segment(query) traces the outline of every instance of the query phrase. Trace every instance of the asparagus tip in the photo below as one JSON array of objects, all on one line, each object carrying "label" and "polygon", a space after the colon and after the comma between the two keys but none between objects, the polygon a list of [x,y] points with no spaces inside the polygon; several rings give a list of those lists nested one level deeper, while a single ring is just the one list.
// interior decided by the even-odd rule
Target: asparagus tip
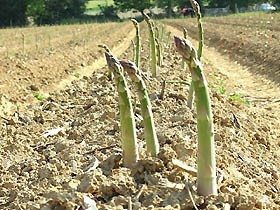
[{"label": "asparagus tip", "polygon": [[127,70],[126,71],[130,76],[135,75],[139,72],[137,72],[137,67],[135,63],[129,60],[120,60],[120,63],[123,68]]},{"label": "asparagus tip", "polygon": [[184,38],[187,38],[188,32],[186,28],[184,26],[183,29]]},{"label": "asparagus tip", "polygon": [[110,68],[115,69],[114,67],[119,66],[122,68],[120,63],[118,59],[109,52],[106,51],[105,54],[106,59],[107,63]]},{"label": "asparagus tip", "polygon": [[142,14],[145,20],[148,21],[150,20],[150,17],[144,12],[142,12]]},{"label": "asparagus tip", "polygon": [[138,23],[136,19],[131,19],[132,23],[136,26],[138,26]]},{"label": "asparagus tip", "polygon": [[103,44],[98,44],[98,47],[104,49],[107,53],[111,53],[111,51],[107,45]]},{"label": "asparagus tip", "polygon": [[183,57],[185,59],[188,61],[189,61],[191,57],[197,58],[196,57],[196,51],[192,44],[189,40],[175,36],[174,37],[175,45],[177,49],[177,50]]},{"label": "asparagus tip", "polygon": [[195,12],[198,16],[201,15],[200,5],[199,4],[196,0],[191,0],[191,3],[193,8]]}]

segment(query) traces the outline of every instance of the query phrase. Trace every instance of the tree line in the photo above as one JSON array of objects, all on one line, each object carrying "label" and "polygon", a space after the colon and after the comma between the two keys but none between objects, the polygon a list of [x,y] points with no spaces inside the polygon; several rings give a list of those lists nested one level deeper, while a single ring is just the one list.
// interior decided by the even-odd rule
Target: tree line
[{"label": "tree line", "polygon": [[82,16],[85,10],[85,5],[88,0],[0,0],[0,27],[7,26],[14,26],[25,25],[27,22],[27,17],[31,17],[32,21],[38,25],[43,24],[52,24],[57,23],[64,19],[73,18],[78,18]]},{"label": "tree line", "polygon": [[[140,1],[136,0],[114,0],[114,2],[117,8],[123,11],[133,9],[140,11],[142,11],[147,8],[149,8],[153,6],[157,6],[161,8],[165,8],[168,12],[171,8],[177,6],[181,8],[184,7],[189,7],[191,6],[189,0],[144,0]],[[235,11],[235,7],[247,7],[254,4],[268,2],[279,5],[280,4],[280,0],[197,0],[201,7],[205,6],[218,8],[219,7],[229,7],[233,12]]]}]

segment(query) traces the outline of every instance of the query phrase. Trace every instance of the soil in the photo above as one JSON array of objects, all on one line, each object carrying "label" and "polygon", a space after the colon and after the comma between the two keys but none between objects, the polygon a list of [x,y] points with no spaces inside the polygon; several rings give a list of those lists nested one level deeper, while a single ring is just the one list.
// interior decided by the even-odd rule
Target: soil
[{"label": "soil", "polygon": [[[2,108],[4,113],[10,113],[15,111],[16,107],[21,106],[22,103],[28,103],[37,101],[38,95],[42,98],[47,97],[48,92],[62,88],[69,81],[80,78],[84,75],[87,75],[95,69],[104,66],[105,62],[101,59],[102,51],[98,48],[98,44],[106,43],[110,47],[118,46],[127,35],[129,40],[133,37],[133,33],[127,34],[127,32],[132,30],[133,26],[127,23],[109,23],[107,24],[91,24],[67,26],[58,26],[21,29],[7,29],[3,30],[3,34],[0,38],[2,45],[0,43],[0,56],[1,60],[0,71],[0,94],[1,104],[6,104]],[[23,33],[25,41],[24,47],[17,41],[21,41]],[[110,32],[110,36],[106,35]]]},{"label": "soil", "polygon": [[[219,18],[204,18],[204,24],[205,40],[207,45],[213,47],[218,50],[221,54],[230,56],[232,60],[237,61],[255,75],[267,78],[277,84],[280,82],[280,58],[279,53],[280,49],[279,40],[280,39],[279,28],[280,14],[272,14],[268,15],[251,13],[244,17],[240,16],[231,16]],[[189,31],[189,35],[194,39],[197,35],[196,19],[188,19],[186,20],[182,19],[175,21],[164,21],[167,23],[180,29],[184,27]]]},{"label": "soil", "polygon": [[[52,62],[45,62],[49,74],[39,73],[37,64],[31,65],[33,56],[41,56],[36,53],[27,59],[29,69],[39,78],[46,77],[52,81],[51,85],[42,83],[40,79],[34,79],[30,84],[40,88],[44,87],[50,93],[47,98],[37,103],[31,103],[22,96],[28,83],[13,82],[13,86],[9,85],[11,80],[0,81],[5,89],[4,97],[10,102],[2,105],[7,111],[7,105],[16,106],[16,111],[1,112],[0,183],[0,209],[6,209],[55,210],[86,209],[110,209],[138,209],[271,209],[276,210],[280,208],[279,192],[280,188],[280,162],[279,143],[280,133],[279,108],[280,98],[279,83],[275,80],[271,80],[269,71],[265,74],[257,74],[251,71],[251,63],[244,64],[233,56],[232,49],[226,43],[223,47],[227,49],[227,55],[220,53],[220,47],[205,47],[203,59],[205,72],[210,85],[215,127],[215,141],[217,149],[218,184],[219,192],[217,196],[197,196],[196,191],[196,113],[185,105],[188,94],[188,85],[179,82],[184,81],[190,82],[190,74],[182,66],[182,61],[167,34],[163,36],[164,61],[160,69],[160,76],[156,79],[150,77],[148,61],[148,35],[146,25],[141,23],[141,33],[143,46],[142,59],[142,68],[150,79],[147,83],[152,102],[154,116],[161,147],[158,158],[151,158],[145,152],[145,144],[138,103],[133,91],[134,106],[136,114],[140,159],[137,165],[131,169],[123,168],[122,161],[117,96],[113,82],[107,76],[107,68],[101,65],[95,68],[86,64],[79,72],[93,68],[92,72],[73,81],[67,85],[59,85],[60,80],[69,75],[63,73],[63,66],[75,64],[77,52],[81,59],[87,59],[86,52],[67,47],[63,48],[71,58],[59,62],[59,53]],[[125,51],[130,42],[131,23],[124,23],[119,25],[102,25],[102,28],[120,27],[106,40],[104,34],[91,46],[95,46],[101,41],[111,47],[113,52],[121,58],[132,58],[132,47]],[[177,29],[183,22],[174,20],[172,26],[165,26],[174,36],[182,33]],[[167,80],[164,98],[159,98],[163,80]],[[93,61],[103,57],[96,48],[91,51],[97,53]],[[10,69],[1,64],[1,74],[5,74]],[[186,170],[179,166],[178,161],[190,169]],[[115,39],[124,40],[117,45]],[[22,101],[21,107],[14,100]],[[22,77],[17,73],[14,80]],[[16,62],[6,62],[11,66]],[[12,87],[18,85],[16,92]],[[59,87],[55,92],[53,87]]]}]

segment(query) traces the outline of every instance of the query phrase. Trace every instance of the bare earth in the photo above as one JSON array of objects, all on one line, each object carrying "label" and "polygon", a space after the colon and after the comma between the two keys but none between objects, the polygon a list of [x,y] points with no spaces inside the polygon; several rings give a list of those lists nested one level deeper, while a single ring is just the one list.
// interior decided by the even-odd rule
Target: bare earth
[{"label": "bare earth", "polygon": [[[3,58],[0,67],[1,102],[2,108],[0,133],[1,137],[0,156],[0,209],[56,210],[87,209],[84,205],[89,198],[96,202],[98,209],[127,209],[130,205],[135,209],[194,209],[194,205],[199,209],[272,209],[276,210],[280,208],[279,192],[280,188],[280,153],[279,149],[280,127],[280,94],[279,81],[276,77],[279,60],[268,56],[269,65],[264,62],[256,63],[252,61],[244,63],[226,41],[213,48],[213,43],[205,47],[203,59],[210,88],[214,115],[217,156],[219,195],[204,197],[195,194],[196,174],[185,171],[173,162],[180,159],[185,165],[196,168],[196,127],[195,112],[187,107],[188,86],[180,83],[167,83],[164,100],[156,97],[161,91],[161,83],[163,79],[167,81],[190,81],[189,71],[182,68],[180,56],[176,53],[172,42],[165,33],[162,41],[164,50],[164,62],[160,70],[160,77],[149,81],[147,85],[151,94],[154,115],[161,146],[161,151],[157,159],[146,156],[141,120],[137,118],[137,129],[141,159],[136,167],[130,170],[122,166],[117,97],[114,85],[108,78],[106,73],[107,69],[100,59],[104,56],[95,46],[100,43],[106,43],[119,58],[132,58],[132,48],[126,49],[130,44],[133,28],[130,23],[101,25],[98,29],[99,33],[90,50],[83,47],[70,47],[66,45],[45,59],[46,54],[37,53]],[[142,55],[142,70],[148,70],[148,35],[146,26],[142,24],[142,40],[144,47]],[[177,29],[182,27],[183,19],[167,23],[166,30],[174,35],[183,34]],[[34,103],[33,92],[49,92],[49,97],[38,103]],[[230,36],[225,25],[225,32],[207,35],[209,39],[216,38],[217,34]],[[139,115],[139,103],[135,100],[135,110]],[[110,28],[114,29],[109,38],[105,37]],[[271,31],[276,36],[280,36],[279,30]],[[31,90],[30,85],[34,85],[40,90]],[[228,52],[222,54],[219,45]],[[250,48],[250,53],[254,54],[256,48]],[[262,68],[267,65],[268,70],[264,73]],[[54,134],[46,131],[58,129]],[[275,49],[279,56],[279,49],[275,45]],[[79,72],[74,81],[72,76]],[[39,71],[41,65],[45,71]],[[242,55],[244,48],[239,48]],[[62,54],[68,59],[61,59]],[[258,62],[264,57],[257,57]],[[246,39],[244,43],[252,42]],[[218,29],[223,31],[222,26]]]},{"label": "bare earth", "polygon": [[[3,112],[10,112],[15,111],[6,105],[12,104],[19,106],[26,102],[30,103],[37,99],[33,96],[39,93],[43,95],[47,96],[49,92],[61,88],[69,81],[80,78],[84,75],[88,75],[92,71],[105,65],[104,61],[101,57],[101,51],[96,45],[106,43],[110,47],[116,46],[128,36],[129,41],[134,34],[132,32],[133,26],[127,23],[109,23],[107,24],[95,24],[83,25],[61,26],[44,27],[24,29],[6,29],[1,31],[0,41],[0,56],[1,60],[0,71],[0,102],[7,107],[2,107]],[[21,34],[25,35],[24,53],[21,43]],[[107,36],[108,32],[111,36]],[[127,46],[129,42],[125,42]]]}]

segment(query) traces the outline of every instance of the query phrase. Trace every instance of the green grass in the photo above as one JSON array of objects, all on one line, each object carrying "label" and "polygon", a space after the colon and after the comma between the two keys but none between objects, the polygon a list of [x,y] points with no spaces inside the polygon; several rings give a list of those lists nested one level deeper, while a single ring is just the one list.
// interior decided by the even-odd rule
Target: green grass
[{"label": "green grass", "polygon": [[218,93],[223,94],[227,93],[226,92],[226,90],[224,86],[222,85],[218,87],[218,90],[217,88]]},{"label": "green grass", "polygon": [[236,102],[240,104],[242,104],[249,105],[250,103],[242,94],[238,93],[235,93],[231,95],[230,94],[229,98],[231,101]]},{"label": "green grass", "polygon": [[108,5],[109,6],[114,4],[114,1],[112,0],[92,0],[88,1],[88,2],[86,6],[87,10],[91,10],[98,11],[100,10],[98,5],[104,6]]},{"label": "green grass", "polygon": [[37,100],[42,101],[46,99],[46,96],[42,93],[38,92],[34,94],[34,96]]},{"label": "green grass", "polygon": [[216,90],[219,94],[225,94],[226,92],[226,90],[225,85],[223,80],[219,80],[217,85]]},{"label": "green grass", "polygon": [[81,75],[77,72],[73,74],[75,75],[74,76],[77,78],[79,78]]}]

